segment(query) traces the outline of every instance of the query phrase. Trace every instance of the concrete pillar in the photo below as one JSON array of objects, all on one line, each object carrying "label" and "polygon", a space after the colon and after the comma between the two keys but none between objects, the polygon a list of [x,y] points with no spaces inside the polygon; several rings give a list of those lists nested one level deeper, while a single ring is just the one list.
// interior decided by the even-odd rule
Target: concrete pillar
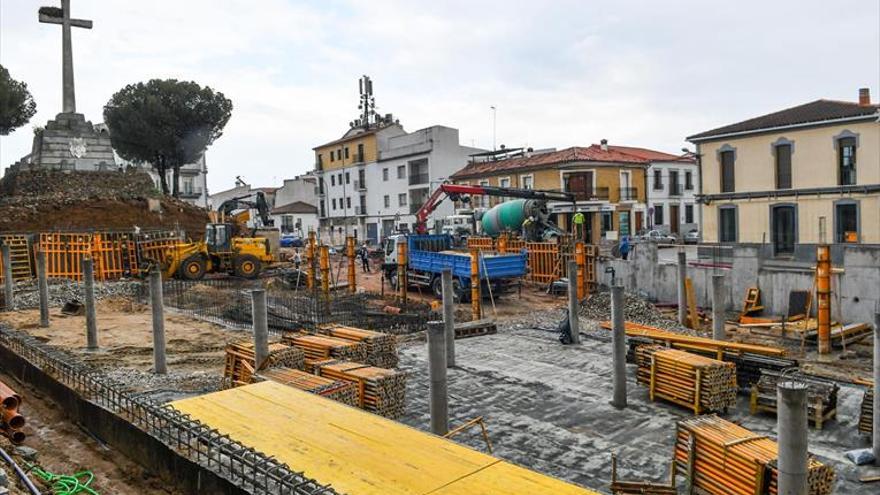
[{"label": "concrete pillar", "polygon": [[687,277],[687,271],[686,252],[682,251],[678,251],[678,286],[677,290],[678,302],[678,320],[681,325],[686,325],[687,321],[687,296],[685,286],[685,281]]},{"label": "concrete pillar", "polygon": [[46,254],[42,251],[36,252],[37,273],[40,310],[40,326],[44,328],[49,327],[49,308],[48,285],[48,281],[46,259]]},{"label": "concrete pillar", "polygon": [[872,428],[873,452],[875,459],[875,465],[880,466],[880,312],[875,317],[873,360],[873,409]]},{"label": "concrete pillar", "polygon": [[0,246],[0,252],[2,252],[3,273],[4,279],[5,306],[7,311],[10,311],[14,309],[14,282],[12,274],[11,254],[9,246],[4,244],[5,245]]},{"label": "concrete pillar", "polygon": [[253,327],[255,362],[255,369],[259,369],[267,358],[269,353],[268,346],[268,321],[266,291],[262,289],[251,290],[252,302]]},{"label": "concrete pillar", "polygon": [[446,356],[445,328],[442,321],[430,321],[427,326],[430,387],[430,405],[431,429],[434,434],[442,436],[448,433],[448,402]]},{"label": "concrete pillar", "polygon": [[94,291],[94,273],[93,260],[87,257],[82,259],[82,266],[85,296],[84,297],[87,338],[87,350],[97,350],[98,346],[96,316],[95,300]]},{"label": "concrete pillar", "polygon": [[626,339],[624,315],[624,289],[621,285],[616,285],[611,288],[612,345],[613,356],[613,398],[611,404],[617,408],[623,408],[627,407],[626,365]]},{"label": "concrete pillar", "polygon": [[572,344],[580,344],[578,305],[578,278],[577,276],[578,266],[576,261],[569,261],[568,266],[568,305],[570,333]]},{"label": "concrete pillar", "polygon": [[726,340],[725,323],[725,280],[725,276],[720,274],[712,274],[712,295],[713,339],[718,340]]},{"label": "concrete pillar", "polygon": [[807,388],[805,384],[793,381],[782,381],[778,384],[777,393],[778,411],[777,418],[778,450],[778,495],[807,495],[808,449],[807,398]]},{"label": "concrete pillar", "polygon": [[167,374],[166,353],[166,347],[164,321],[164,307],[162,277],[161,272],[158,268],[154,268],[150,273],[150,278],[149,280],[152,316],[153,342],[154,372],[158,374]]},{"label": "concrete pillar", "polygon": [[443,316],[446,345],[446,359],[447,367],[455,367],[455,330],[454,307],[454,290],[452,270],[447,268],[443,270],[441,275],[442,289],[442,294]]}]

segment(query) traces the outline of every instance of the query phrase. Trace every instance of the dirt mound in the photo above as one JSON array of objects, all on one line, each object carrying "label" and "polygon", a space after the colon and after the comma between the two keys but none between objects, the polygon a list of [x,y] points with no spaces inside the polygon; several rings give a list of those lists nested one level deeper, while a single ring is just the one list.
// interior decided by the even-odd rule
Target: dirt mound
[{"label": "dirt mound", "polygon": [[148,174],[136,171],[89,172],[81,171],[21,171],[6,174],[0,182],[0,231],[29,232],[52,230],[131,230],[136,226],[142,229],[182,229],[189,236],[200,237],[208,220],[206,210],[158,193]]}]

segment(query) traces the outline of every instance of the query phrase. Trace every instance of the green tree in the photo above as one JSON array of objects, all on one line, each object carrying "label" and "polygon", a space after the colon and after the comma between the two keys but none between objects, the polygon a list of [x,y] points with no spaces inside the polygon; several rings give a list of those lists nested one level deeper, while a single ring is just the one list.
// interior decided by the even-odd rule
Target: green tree
[{"label": "green tree", "polygon": [[36,104],[27,88],[26,83],[17,81],[11,77],[7,69],[0,65],[0,135],[7,135],[19,127],[25,125],[36,112]]},{"label": "green tree", "polygon": [[223,129],[231,116],[232,102],[221,93],[193,82],[154,79],[144,83],[130,84],[114,94],[104,108],[104,119],[109,129],[113,147],[121,157],[135,163],[151,163],[160,177],[162,191],[166,196],[169,192],[166,176],[168,170],[173,171],[172,193],[174,197],[179,197],[179,175],[181,166],[197,161],[209,145],[222,135]]}]

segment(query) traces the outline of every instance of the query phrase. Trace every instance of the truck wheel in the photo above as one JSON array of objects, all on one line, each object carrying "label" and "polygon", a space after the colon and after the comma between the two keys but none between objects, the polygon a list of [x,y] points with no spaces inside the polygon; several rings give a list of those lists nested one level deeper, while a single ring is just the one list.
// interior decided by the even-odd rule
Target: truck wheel
[{"label": "truck wheel", "polygon": [[469,300],[469,292],[464,289],[459,279],[454,277],[453,280],[453,286],[454,302],[458,303],[465,302]]},{"label": "truck wheel", "polygon": [[259,259],[252,255],[242,255],[235,258],[234,263],[234,272],[236,276],[248,279],[254,279],[259,276],[261,269],[261,263]]},{"label": "truck wheel", "polygon": [[437,298],[442,299],[443,295],[442,286],[442,274],[434,277],[431,285],[433,293]]},{"label": "truck wheel", "polygon": [[206,270],[206,262],[200,255],[192,255],[183,261],[178,270],[178,274],[181,279],[188,280],[200,280],[204,277]]}]

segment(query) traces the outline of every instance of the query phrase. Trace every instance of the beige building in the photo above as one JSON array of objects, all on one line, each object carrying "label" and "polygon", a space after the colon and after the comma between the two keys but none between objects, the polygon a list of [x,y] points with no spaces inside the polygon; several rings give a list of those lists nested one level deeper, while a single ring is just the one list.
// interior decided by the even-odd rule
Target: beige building
[{"label": "beige building", "polygon": [[861,89],[858,102],[820,100],[693,135],[687,139],[696,144],[702,170],[701,210],[704,242],[766,245],[764,255],[808,259],[815,253],[814,245],[821,242],[880,244],[880,107],[871,103],[868,89]]},{"label": "beige building", "polygon": [[[647,202],[647,171],[653,162],[693,162],[688,158],[642,148],[609,145],[606,140],[588,147],[573,147],[561,150],[526,150],[518,149],[474,155],[469,164],[451,176],[456,184],[485,185],[503,187],[573,192],[577,204],[552,202],[548,205],[554,220],[561,228],[570,230],[573,213],[580,211],[586,215],[586,239],[594,244],[607,237],[615,239],[622,235],[632,235],[650,225],[653,220]],[[504,199],[489,196],[472,198],[471,205],[476,208],[490,208]]]}]

